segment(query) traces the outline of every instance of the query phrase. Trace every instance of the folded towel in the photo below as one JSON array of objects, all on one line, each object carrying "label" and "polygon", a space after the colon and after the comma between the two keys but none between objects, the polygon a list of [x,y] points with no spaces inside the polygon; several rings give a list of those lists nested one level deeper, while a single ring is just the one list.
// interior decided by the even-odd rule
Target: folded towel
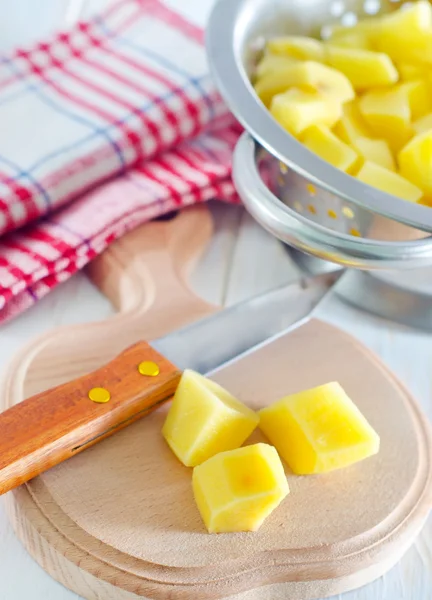
[{"label": "folded towel", "polygon": [[11,318],[27,308],[87,263],[121,235],[144,222],[175,209],[212,198],[236,202],[237,198],[230,176],[232,152],[241,130],[217,93],[208,71],[202,31],[157,0],[122,0],[101,14],[28,49],[20,49],[0,61],[0,323]]}]

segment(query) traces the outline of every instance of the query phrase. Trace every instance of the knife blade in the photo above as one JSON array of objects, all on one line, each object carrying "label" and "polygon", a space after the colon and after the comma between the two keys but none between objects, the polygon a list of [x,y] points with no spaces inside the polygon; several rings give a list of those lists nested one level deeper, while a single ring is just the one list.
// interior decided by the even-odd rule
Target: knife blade
[{"label": "knife blade", "polygon": [[330,273],[311,276],[304,276],[293,282],[247,300],[228,307],[217,313],[151,342],[153,347],[183,370],[187,368],[193,369],[203,374],[207,374],[244,352],[290,327],[298,326],[309,316],[316,306],[339,277],[339,273]]},{"label": "knife blade", "polygon": [[[0,414],[0,495],[6,492],[124,428],[170,399],[174,393],[184,369],[189,368],[204,373],[215,370],[244,353],[289,330],[297,327],[307,320],[337,279],[337,273],[302,278],[288,285],[222,310],[216,314],[152,342],[139,342],[128,348],[115,359],[94,372],[31,397]],[[157,367],[149,370],[141,368],[144,364]]]}]

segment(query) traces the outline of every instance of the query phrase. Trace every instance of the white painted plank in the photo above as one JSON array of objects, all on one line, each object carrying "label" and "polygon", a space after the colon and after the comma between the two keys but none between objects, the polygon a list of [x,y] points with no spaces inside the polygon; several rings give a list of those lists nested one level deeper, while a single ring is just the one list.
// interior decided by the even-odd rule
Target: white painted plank
[{"label": "white painted plank", "polygon": [[65,324],[102,320],[114,311],[109,302],[90,282],[82,273],[78,273],[69,280],[56,288],[34,306],[12,321],[1,326],[0,363],[0,370],[12,354],[33,338],[52,328]]},{"label": "white painted plank", "polygon": [[227,305],[241,301],[252,295],[259,294],[290,281],[298,277],[298,270],[293,264],[282,244],[274,238],[254,221],[245,210],[242,215],[241,224],[236,245],[233,256],[233,260],[226,300]]},{"label": "white painted plank", "polygon": [[227,205],[221,202],[209,202],[214,224],[214,233],[212,243],[209,245],[191,277],[191,286],[198,294],[206,300],[220,305],[224,305],[232,261],[232,257],[235,247],[243,211],[242,207],[238,206]]}]

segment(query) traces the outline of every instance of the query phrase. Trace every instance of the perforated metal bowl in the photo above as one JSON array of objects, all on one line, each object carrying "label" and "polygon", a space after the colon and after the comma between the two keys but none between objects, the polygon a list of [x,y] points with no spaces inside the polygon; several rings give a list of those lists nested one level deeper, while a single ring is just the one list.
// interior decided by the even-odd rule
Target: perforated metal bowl
[{"label": "perforated metal bowl", "polygon": [[[406,267],[419,267],[432,264],[432,208],[407,202],[373,188],[338,170],[311,152],[282,128],[255,95],[250,79],[257,55],[268,37],[284,34],[325,35],[333,23],[352,25],[360,18],[397,9],[403,2],[380,0],[219,0],[214,7],[207,30],[207,49],[211,68],[221,93],[230,108],[246,130],[237,146],[234,159],[234,179],[239,193],[247,209],[264,227],[280,239],[295,247],[311,254],[343,265],[367,269],[375,268],[392,269]],[[260,164],[265,166],[266,178],[260,174]]]}]

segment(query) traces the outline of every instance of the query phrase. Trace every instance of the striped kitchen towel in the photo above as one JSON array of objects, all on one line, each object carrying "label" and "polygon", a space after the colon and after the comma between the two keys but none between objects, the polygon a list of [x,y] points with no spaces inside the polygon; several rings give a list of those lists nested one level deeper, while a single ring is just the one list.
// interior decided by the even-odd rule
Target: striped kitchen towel
[{"label": "striped kitchen towel", "polygon": [[174,209],[216,197],[230,202],[237,199],[230,176],[232,151],[241,130],[217,93],[208,71],[202,31],[171,10],[160,0],[122,0],[99,15],[28,49],[20,49],[0,60],[0,322],[4,322],[27,308],[87,263],[120,236],[142,223]]}]

